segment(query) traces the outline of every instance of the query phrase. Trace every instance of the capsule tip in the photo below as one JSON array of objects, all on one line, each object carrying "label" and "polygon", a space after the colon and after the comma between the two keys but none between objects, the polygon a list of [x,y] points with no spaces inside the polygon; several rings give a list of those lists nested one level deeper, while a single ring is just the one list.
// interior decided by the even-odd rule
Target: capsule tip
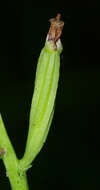
[{"label": "capsule tip", "polygon": [[54,44],[55,49],[57,49],[57,41],[59,41],[61,36],[64,25],[64,21],[61,20],[61,15],[59,12],[55,18],[52,18],[48,21],[50,21],[50,27],[47,37],[47,41],[52,41]]},{"label": "capsule tip", "polygon": [[64,25],[64,23],[61,19],[61,15],[59,12],[55,18],[52,18],[49,20],[51,25],[50,24],[50,28],[48,34],[48,40],[51,40],[55,42],[56,44],[56,42],[60,37],[61,36]]}]

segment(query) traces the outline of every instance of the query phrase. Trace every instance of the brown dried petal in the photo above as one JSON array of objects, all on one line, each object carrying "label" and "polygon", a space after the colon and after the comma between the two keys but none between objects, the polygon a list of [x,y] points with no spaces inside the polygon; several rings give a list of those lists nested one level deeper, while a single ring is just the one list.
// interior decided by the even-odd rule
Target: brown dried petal
[{"label": "brown dried petal", "polygon": [[56,44],[56,42],[60,37],[61,36],[64,25],[64,22],[60,20],[61,18],[61,14],[56,14],[58,15],[54,18],[50,19],[51,26],[50,27],[48,35],[48,40],[51,40],[55,42]]}]

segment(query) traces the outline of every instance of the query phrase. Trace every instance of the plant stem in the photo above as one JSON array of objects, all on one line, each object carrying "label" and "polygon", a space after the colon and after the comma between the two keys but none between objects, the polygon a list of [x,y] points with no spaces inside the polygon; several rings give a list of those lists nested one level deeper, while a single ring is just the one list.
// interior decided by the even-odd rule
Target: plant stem
[{"label": "plant stem", "polygon": [[6,175],[8,176],[12,189],[13,190],[28,190],[27,178],[25,172],[22,173],[20,170],[18,162],[19,162],[19,161],[16,156],[16,154],[12,145],[6,131],[1,115],[0,116],[0,156],[4,163],[6,170]]}]

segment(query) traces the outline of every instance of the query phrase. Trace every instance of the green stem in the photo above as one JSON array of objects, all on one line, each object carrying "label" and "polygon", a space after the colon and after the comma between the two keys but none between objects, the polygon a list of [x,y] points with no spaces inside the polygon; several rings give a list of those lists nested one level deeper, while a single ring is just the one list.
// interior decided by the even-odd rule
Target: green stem
[{"label": "green stem", "polygon": [[2,160],[3,160],[6,170],[6,175],[8,176],[12,189],[13,190],[28,190],[28,187],[26,174],[24,171],[23,174],[20,170],[19,165],[19,161],[16,156],[16,154],[12,145],[6,131],[1,115],[0,116],[0,155]]}]

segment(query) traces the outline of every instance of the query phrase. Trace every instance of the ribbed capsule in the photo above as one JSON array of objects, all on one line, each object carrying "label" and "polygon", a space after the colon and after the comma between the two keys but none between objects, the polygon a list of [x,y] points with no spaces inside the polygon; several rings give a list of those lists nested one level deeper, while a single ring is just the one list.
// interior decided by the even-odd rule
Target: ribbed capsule
[{"label": "ribbed capsule", "polygon": [[24,166],[25,164],[25,168],[28,168],[29,165],[34,159],[39,152],[43,145],[46,139],[52,120],[54,111],[54,106],[56,95],[58,84],[59,77],[60,61],[60,54],[62,50],[62,45],[60,41],[59,44],[59,48],[56,50],[53,49],[53,42],[47,42],[41,52],[38,62],[36,74],[35,84],[31,107],[29,125],[29,132],[26,147],[25,153],[23,158],[21,161]]}]

